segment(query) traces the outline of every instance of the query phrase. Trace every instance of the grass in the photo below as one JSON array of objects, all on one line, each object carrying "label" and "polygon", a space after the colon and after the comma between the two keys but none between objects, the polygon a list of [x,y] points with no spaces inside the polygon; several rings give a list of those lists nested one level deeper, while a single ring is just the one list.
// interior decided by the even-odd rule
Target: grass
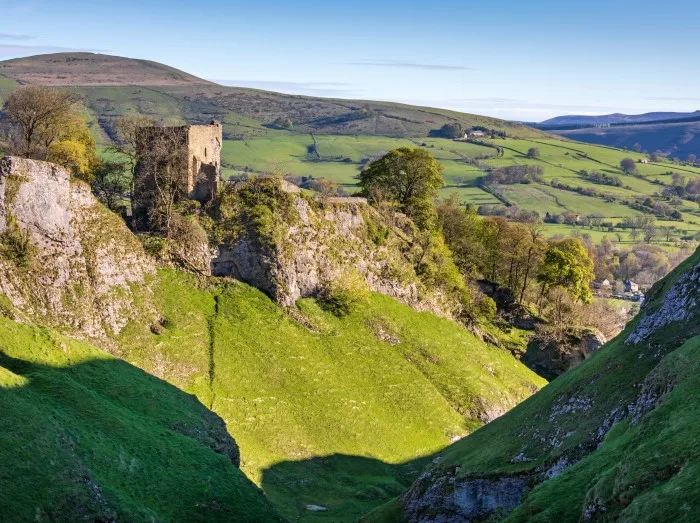
[{"label": "grass", "polygon": [[59,335],[45,328],[19,324],[0,316],[0,409],[3,413],[0,434],[0,513],[16,521],[47,520],[57,521],[106,520],[270,521],[276,514],[260,491],[220,451],[235,457],[235,445],[221,421],[193,397],[127,363],[86,344]]},{"label": "grass", "polygon": [[[645,309],[622,334],[579,366],[556,379],[546,387],[502,417],[452,446],[443,455],[436,472],[459,464],[459,478],[524,474],[547,469],[563,457],[577,462],[559,476],[539,484],[525,494],[522,504],[504,520],[509,521],[577,521],[586,507],[599,507],[596,516],[611,520],[638,521],[691,521],[700,510],[699,489],[700,444],[695,436],[700,418],[700,378],[700,334],[697,307],[689,317],[658,328],[649,339],[636,346],[628,346],[623,341],[642,318],[660,308],[674,282],[700,263],[699,250],[653,289]],[[628,405],[634,404],[642,389],[663,395],[657,406],[638,423],[632,423],[629,416],[613,426],[599,446],[594,435],[617,413],[627,412]],[[399,508],[395,501],[368,517],[369,521],[394,521]],[[514,460],[515,455],[527,458]]]},{"label": "grass", "polygon": [[[133,324],[119,339],[123,358],[193,394],[224,419],[241,449],[241,469],[262,488],[282,515],[293,520],[303,513],[303,521],[351,521],[391,498],[413,481],[429,457],[455,439],[481,427],[485,413],[510,408],[546,383],[506,352],[484,344],[453,322],[425,313],[419,313],[386,297],[374,294],[355,306],[349,315],[339,318],[320,309],[314,300],[300,300],[298,312],[311,330],[292,319],[262,293],[243,284],[232,282],[210,288],[199,288],[194,279],[174,271],[162,271],[156,295],[167,325],[164,333],[158,336]],[[324,506],[326,511],[304,511],[307,505]]]}]

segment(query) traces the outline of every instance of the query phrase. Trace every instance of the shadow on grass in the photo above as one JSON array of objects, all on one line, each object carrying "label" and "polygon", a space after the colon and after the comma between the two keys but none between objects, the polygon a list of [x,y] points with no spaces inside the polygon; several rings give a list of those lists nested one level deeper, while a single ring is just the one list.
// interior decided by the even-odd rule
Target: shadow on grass
[{"label": "shadow on grass", "polygon": [[[135,521],[158,520],[181,521],[270,521],[278,519],[263,494],[238,468],[238,448],[219,417],[207,409],[193,396],[123,361],[109,358],[86,360],[70,366],[57,367],[9,356],[0,349],[0,474],[0,514],[23,520],[77,521]],[[58,347],[41,347],[48,360]]]},{"label": "shadow on grass", "polygon": [[283,515],[293,521],[315,521],[352,522],[401,494],[411,485],[436,456],[435,454],[400,464],[389,464],[376,459],[339,454],[298,461],[279,462],[263,472],[263,490]]}]

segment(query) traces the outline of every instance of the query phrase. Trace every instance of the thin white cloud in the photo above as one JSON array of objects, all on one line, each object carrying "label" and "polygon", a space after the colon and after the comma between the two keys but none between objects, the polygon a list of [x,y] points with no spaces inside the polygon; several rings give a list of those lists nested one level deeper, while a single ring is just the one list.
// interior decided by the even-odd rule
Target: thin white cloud
[{"label": "thin white cloud", "polygon": [[685,101],[700,102],[700,97],[647,97],[646,100],[665,101]]},{"label": "thin white cloud", "polygon": [[455,98],[448,101],[454,104],[467,104],[472,107],[481,109],[488,108],[509,109],[526,112],[533,112],[545,110],[550,111],[569,111],[584,112],[592,114],[609,111],[614,111],[618,109],[606,106],[602,106],[571,104],[556,104],[536,102],[531,102],[519,99],[503,98]]},{"label": "thin white cloud", "polygon": [[360,91],[356,90],[352,84],[339,82],[305,82],[262,80],[233,80],[211,79],[211,81],[227,86],[244,87],[294,94],[314,96],[344,97],[358,94]]},{"label": "thin white cloud", "polygon": [[474,69],[467,66],[432,63],[423,63],[387,60],[367,60],[363,61],[344,62],[344,65],[359,66],[381,67],[386,68],[402,68],[428,70],[453,71],[473,71]]},{"label": "thin white cloud", "polygon": [[25,41],[34,39],[35,37],[29,35],[19,34],[4,33],[0,33],[0,40],[19,41]]}]

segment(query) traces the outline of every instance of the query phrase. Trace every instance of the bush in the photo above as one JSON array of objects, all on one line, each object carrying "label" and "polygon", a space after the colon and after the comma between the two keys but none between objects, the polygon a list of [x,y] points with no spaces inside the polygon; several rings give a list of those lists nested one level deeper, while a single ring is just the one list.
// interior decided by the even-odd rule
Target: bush
[{"label": "bush", "polygon": [[141,242],[145,252],[158,260],[162,260],[166,254],[167,246],[165,239],[161,237],[142,234],[137,235],[137,237]]},{"label": "bush", "polygon": [[497,306],[495,301],[491,297],[487,296],[482,296],[478,304],[477,312],[479,316],[485,320],[490,321],[494,319],[496,315],[497,310]]},{"label": "bush", "polygon": [[0,242],[3,254],[13,261],[20,267],[27,267],[35,251],[35,247],[32,244],[28,234],[21,229],[14,216],[8,214],[6,230],[0,236]]},{"label": "bush", "polygon": [[338,317],[342,317],[348,315],[352,310],[355,305],[365,300],[368,293],[368,289],[364,280],[360,275],[353,271],[339,278],[326,282],[319,294],[317,298],[320,307],[324,310]]}]

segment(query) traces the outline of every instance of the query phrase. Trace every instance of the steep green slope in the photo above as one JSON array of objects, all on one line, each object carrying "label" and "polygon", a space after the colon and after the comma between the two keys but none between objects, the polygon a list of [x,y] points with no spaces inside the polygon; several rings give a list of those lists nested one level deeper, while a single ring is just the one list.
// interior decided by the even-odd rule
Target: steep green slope
[{"label": "steep green slope", "polygon": [[[621,335],[575,369],[558,378],[533,397],[445,452],[438,466],[433,468],[400,499],[366,518],[371,521],[430,518],[481,517],[515,508],[505,519],[509,521],[577,521],[581,520],[662,521],[695,521],[700,507],[698,422],[700,418],[700,303],[700,250],[651,290],[642,312]],[[489,505],[482,501],[490,496],[500,500]]]},{"label": "steep green slope", "polygon": [[[305,520],[350,521],[396,495],[414,480],[429,456],[508,409],[545,383],[505,351],[486,345],[455,323],[427,313],[419,313],[382,295],[374,294],[355,306],[349,315],[339,318],[320,309],[315,300],[301,300],[294,320],[262,293],[242,283],[231,281],[201,288],[194,278],[175,271],[164,271],[155,293],[164,326],[156,334],[134,322],[119,338],[122,357],[192,393],[224,419],[241,448],[241,469],[260,485],[284,516],[295,519],[303,512]],[[321,511],[306,509],[314,505],[326,508]]]},{"label": "steep green slope", "polygon": [[237,467],[238,449],[220,418],[204,408],[197,399],[154,377],[89,345],[64,337],[49,329],[18,324],[0,315],[0,485],[0,513],[5,521],[168,521],[270,521],[276,518],[275,513],[263,495]]}]

